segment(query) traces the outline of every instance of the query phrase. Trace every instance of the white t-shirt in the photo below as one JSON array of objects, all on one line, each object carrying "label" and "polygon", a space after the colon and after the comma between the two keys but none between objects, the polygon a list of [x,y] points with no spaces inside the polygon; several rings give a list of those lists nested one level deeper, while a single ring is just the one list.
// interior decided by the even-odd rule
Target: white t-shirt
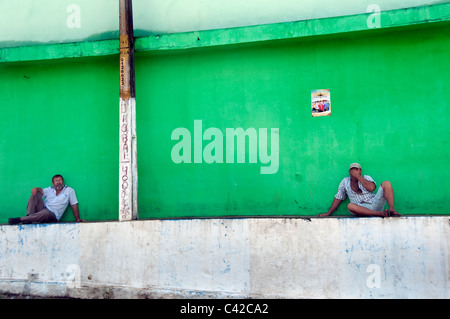
[{"label": "white t-shirt", "polygon": [[56,197],[56,190],[52,187],[48,187],[44,189],[43,200],[44,198],[44,204],[47,209],[54,213],[58,221],[62,216],[67,208],[69,202],[71,206],[78,203],[74,189],[65,185],[62,191]]}]

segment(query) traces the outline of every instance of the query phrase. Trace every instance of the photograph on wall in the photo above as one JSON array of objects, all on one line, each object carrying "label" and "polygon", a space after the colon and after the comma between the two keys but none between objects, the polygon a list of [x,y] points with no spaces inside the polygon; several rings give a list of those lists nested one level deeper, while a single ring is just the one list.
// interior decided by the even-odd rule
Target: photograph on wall
[{"label": "photograph on wall", "polygon": [[331,115],[331,109],[330,90],[328,89],[322,89],[318,90],[312,90],[311,93],[311,105],[312,115],[313,117],[322,116],[327,116]]}]

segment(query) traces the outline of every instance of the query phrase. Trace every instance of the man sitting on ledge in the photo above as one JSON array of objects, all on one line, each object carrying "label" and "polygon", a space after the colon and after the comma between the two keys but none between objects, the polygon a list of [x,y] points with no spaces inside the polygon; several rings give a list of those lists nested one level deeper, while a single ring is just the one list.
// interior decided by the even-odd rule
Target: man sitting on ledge
[{"label": "man sitting on ledge", "polygon": [[32,195],[29,197],[27,208],[27,214],[25,217],[9,218],[8,222],[12,225],[22,223],[26,224],[35,223],[54,223],[59,221],[70,203],[77,222],[81,222],[85,221],[79,217],[78,203],[75,192],[72,188],[65,185],[62,175],[55,175],[52,179],[53,186],[44,189],[36,187],[31,190]]},{"label": "man sitting on ledge", "polygon": [[[341,203],[348,196],[351,203],[346,206],[352,215],[364,217],[377,216],[381,217],[402,216],[395,210],[394,203],[394,194],[392,186],[389,181],[384,181],[376,194],[373,193],[376,188],[376,185],[373,179],[367,175],[361,176],[362,170],[360,164],[356,163],[350,164],[349,172],[350,176],[343,179],[340,184],[336,195],[328,212],[324,214],[319,214],[320,217],[329,216],[338,208]],[[384,210],[384,206],[387,201],[389,209]]]}]

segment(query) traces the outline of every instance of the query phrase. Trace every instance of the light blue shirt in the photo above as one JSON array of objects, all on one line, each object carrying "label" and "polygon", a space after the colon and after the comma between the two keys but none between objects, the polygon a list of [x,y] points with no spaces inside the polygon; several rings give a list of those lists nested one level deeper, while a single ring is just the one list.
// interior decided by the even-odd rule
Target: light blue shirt
[{"label": "light blue shirt", "polygon": [[62,216],[67,208],[69,202],[71,206],[78,203],[74,189],[65,185],[63,189],[57,196],[56,191],[53,187],[48,187],[44,189],[43,200],[44,198],[44,204],[47,209],[54,213],[58,221]]},{"label": "light blue shirt", "polygon": [[[348,196],[351,203],[361,204],[363,202],[371,204],[376,194],[365,189],[361,182],[358,181],[358,185],[362,192],[363,193],[359,194],[353,191],[350,184],[350,177],[345,177],[341,182],[339,186],[337,194],[336,193],[335,198],[341,200],[345,200],[347,196]],[[376,184],[374,180],[368,175],[363,175],[363,178],[367,180]]]}]

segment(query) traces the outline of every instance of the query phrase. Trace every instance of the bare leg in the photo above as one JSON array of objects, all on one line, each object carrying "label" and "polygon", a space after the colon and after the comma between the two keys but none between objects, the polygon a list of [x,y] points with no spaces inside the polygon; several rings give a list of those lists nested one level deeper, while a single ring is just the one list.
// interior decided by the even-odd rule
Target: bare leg
[{"label": "bare leg", "polygon": [[387,202],[389,207],[388,212],[389,212],[391,216],[402,216],[395,210],[394,203],[394,192],[391,184],[389,181],[385,181],[381,184],[381,188],[382,186],[384,192],[384,196]]},{"label": "bare leg", "polygon": [[402,216],[395,210],[394,201],[394,192],[391,183],[388,181],[386,181],[381,184],[384,193],[384,197],[389,207],[386,211],[375,211],[359,205],[351,203],[347,206],[349,211],[354,214],[358,216],[368,217],[371,216],[377,216],[384,217],[395,216],[397,217]]},{"label": "bare leg", "polygon": [[365,207],[357,205],[357,204],[350,203],[347,207],[350,212],[358,216],[367,217],[371,217],[375,216],[384,217],[386,216],[386,213],[382,211],[377,211],[371,210]]}]

